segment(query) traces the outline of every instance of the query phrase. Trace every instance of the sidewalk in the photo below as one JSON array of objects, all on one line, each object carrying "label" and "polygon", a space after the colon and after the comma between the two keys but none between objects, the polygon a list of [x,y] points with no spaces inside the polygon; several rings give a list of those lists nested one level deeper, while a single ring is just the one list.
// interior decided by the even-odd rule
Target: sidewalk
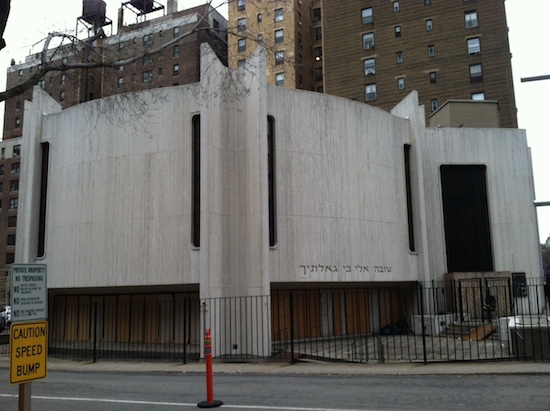
[{"label": "sidewalk", "polygon": [[[213,370],[215,374],[252,374],[275,375],[391,375],[469,375],[492,374],[550,374],[550,363],[519,362],[515,361],[483,362],[457,362],[420,364],[416,363],[384,364],[339,363],[315,361],[300,361],[295,364],[283,362],[227,363],[214,361]],[[67,360],[55,358],[48,358],[48,371],[101,372],[177,373],[205,373],[205,366],[204,362],[193,362],[186,364],[171,362],[131,361],[101,360],[97,362]],[[0,368],[9,368],[9,357],[0,357]]]}]

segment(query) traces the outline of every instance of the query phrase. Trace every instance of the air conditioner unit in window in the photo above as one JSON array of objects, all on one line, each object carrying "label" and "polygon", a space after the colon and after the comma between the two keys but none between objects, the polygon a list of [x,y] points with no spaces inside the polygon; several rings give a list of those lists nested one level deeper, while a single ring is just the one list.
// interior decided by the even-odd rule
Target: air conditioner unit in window
[{"label": "air conditioner unit in window", "polygon": [[367,70],[366,68],[365,75],[373,75],[375,74],[375,70],[372,68],[368,68]]}]

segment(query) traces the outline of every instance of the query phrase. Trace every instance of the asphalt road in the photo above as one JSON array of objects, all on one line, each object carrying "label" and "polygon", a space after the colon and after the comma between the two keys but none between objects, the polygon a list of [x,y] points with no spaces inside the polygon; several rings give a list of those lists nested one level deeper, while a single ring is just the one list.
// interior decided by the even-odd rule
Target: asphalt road
[{"label": "asphalt road", "polygon": [[[503,410],[541,411],[550,410],[550,375],[497,375],[423,376],[300,376],[278,375],[215,375],[214,380],[214,398],[225,403],[222,407],[234,410],[297,410],[301,411],[320,410],[488,410],[492,409]],[[32,410],[47,411],[71,410],[86,411],[113,411],[136,410],[163,411],[171,409],[197,409],[197,403],[206,400],[205,376],[195,374],[81,373],[56,371],[49,373],[46,379],[32,382]],[[0,369],[0,411],[17,410],[18,386],[9,385],[8,369]]]}]

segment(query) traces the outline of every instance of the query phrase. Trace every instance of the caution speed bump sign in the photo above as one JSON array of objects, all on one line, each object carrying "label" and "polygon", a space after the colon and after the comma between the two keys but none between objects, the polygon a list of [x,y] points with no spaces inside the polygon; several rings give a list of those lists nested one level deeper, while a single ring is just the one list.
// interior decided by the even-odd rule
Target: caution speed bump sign
[{"label": "caution speed bump sign", "polygon": [[10,330],[10,382],[13,384],[23,383],[37,379],[45,378],[47,373],[47,342],[48,326],[47,321],[29,323],[12,323]]}]

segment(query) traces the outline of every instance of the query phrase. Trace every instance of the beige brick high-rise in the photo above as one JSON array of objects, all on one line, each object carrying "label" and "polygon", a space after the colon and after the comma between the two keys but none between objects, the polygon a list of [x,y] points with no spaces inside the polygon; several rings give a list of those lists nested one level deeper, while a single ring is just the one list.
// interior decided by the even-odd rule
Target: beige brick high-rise
[{"label": "beige brick high-rise", "polygon": [[[311,32],[312,24],[316,23],[315,18],[312,14],[312,3],[319,3],[308,0],[277,0],[273,1],[231,0],[229,4],[228,55],[230,67],[236,67],[242,65],[260,44],[267,49],[267,83],[282,85],[288,88],[297,88],[311,90],[315,87],[313,73],[315,62],[313,51],[313,40]],[[320,14],[317,23],[320,25]]]},{"label": "beige brick high-rise", "polygon": [[[285,46],[295,51],[301,43],[300,53],[303,59],[297,59],[295,66],[284,64],[285,86],[299,88],[297,82],[287,82],[285,78],[302,76],[304,89],[320,91],[364,102],[389,110],[413,89],[418,91],[420,101],[425,107],[427,117],[448,99],[476,99],[493,100],[498,102],[501,127],[517,127],[517,120],[504,0],[477,1],[473,0],[368,0],[267,1],[235,0],[230,4],[229,25],[236,27],[238,18],[246,17],[247,25],[262,9],[271,16],[262,23],[264,32],[271,35],[279,23],[273,21],[273,9],[284,8],[285,12]],[[235,65],[237,60],[246,58],[246,53],[232,53],[237,47],[230,37],[229,46],[230,64]],[[271,72],[268,81],[276,83]],[[296,23],[297,16],[301,16],[301,25]],[[294,27],[295,33],[286,33]],[[238,11],[237,2],[242,10]]]}]

